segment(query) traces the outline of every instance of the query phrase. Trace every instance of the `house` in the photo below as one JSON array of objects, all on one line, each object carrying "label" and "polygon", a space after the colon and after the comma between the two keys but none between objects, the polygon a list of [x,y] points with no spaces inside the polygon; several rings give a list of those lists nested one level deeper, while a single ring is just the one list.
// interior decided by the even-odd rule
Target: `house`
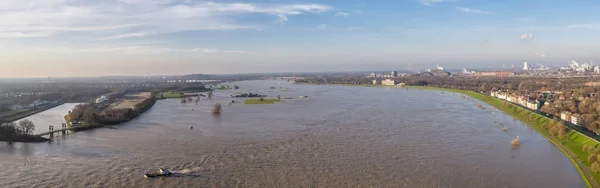
[{"label": "house", "polygon": [[580,124],[580,115],[578,114],[572,114],[571,117],[571,121],[570,121],[571,123],[579,126]]},{"label": "house", "polygon": [[560,117],[561,119],[567,121],[567,122],[571,122],[572,121],[571,117],[571,113],[567,111],[563,111],[565,112],[561,112]]},{"label": "house", "polygon": [[397,84],[395,80],[389,79],[385,79],[387,80],[382,80],[381,83],[383,85],[389,86],[393,86]]},{"label": "house", "polygon": [[377,85],[378,83],[379,82],[375,79],[372,81],[373,85]]}]

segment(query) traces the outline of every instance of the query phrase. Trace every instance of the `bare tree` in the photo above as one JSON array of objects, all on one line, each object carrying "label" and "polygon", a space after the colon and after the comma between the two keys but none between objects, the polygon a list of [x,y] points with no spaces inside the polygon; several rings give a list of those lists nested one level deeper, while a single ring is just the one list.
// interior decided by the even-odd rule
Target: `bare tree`
[{"label": "bare tree", "polygon": [[220,114],[222,111],[222,107],[220,103],[216,103],[213,107],[212,112],[214,114]]},{"label": "bare tree", "polygon": [[31,134],[35,130],[35,126],[34,123],[27,119],[22,119],[24,120],[19,121],[19,125],[23,131],[27,134]]}]

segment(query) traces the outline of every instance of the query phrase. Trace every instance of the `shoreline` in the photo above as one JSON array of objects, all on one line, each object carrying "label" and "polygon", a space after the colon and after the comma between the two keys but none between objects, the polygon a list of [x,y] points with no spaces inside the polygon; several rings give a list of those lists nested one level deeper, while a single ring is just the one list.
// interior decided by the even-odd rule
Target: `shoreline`
[{"label": "shoreline", "polygon": [[37,109],[28,111],[20,112],[19,113],[3,117],[0,118],[0,121],[12,122],[18,120],[34,115],[61,105],[66,103],[64,102],[58,102],[58,103],[46,106],[42,108]]},{"label": "shoreline", "polygon": [[[561,140],[556,140],[549,136],[547,132],[543,132],[539,129],[542,126],[541,121],[535,122],[530,122],[525,119],[524,115],[509,113],[506,109],[501,106],[498,106],[499,103],[506,102],[501,100],[482,94],[471,91],[454,89],[443,88],[424,86],[403,86],[404,88],[415,89],[436,90],[440,91],[444,91],[456,93],[463,94],[478,100],[485,103],[510,116],[518,120],[532,129],[545,138],[550,142],[564,154],[574,166],[584,181],[584,182],[588,188],[598,187],[598,181],[594,181],[600,179],[595,179],[591,171],[587,170],[591,174],[585,173],[583,169],[589,167],[583,165],[583,161],[575,161],[580,158],[570,149],[561,142]],[[574,130],[570,130],[567,134],[568,136],[563,139],[569,139],[572,135],[581,136],[586,136]],[[543,122],[549,121],[550,118],[538,114],[541,118]],[[523,111],[528,111],[528,110],[516,105],[508,103]],[[591,139],[590,140],[595,142],[595,140]],[[493,102],[500,102],[498,103],[491,103]],[[592,181],[594,184],[592,186]]]},{"label": "shoreline", "polygon": [[33,143],[37,143],[50,141],[50,139],[41,136],[29,135],[21,135],[17,136],[13,136],[9,137],[0,136],[0,142],[14,142]]}]

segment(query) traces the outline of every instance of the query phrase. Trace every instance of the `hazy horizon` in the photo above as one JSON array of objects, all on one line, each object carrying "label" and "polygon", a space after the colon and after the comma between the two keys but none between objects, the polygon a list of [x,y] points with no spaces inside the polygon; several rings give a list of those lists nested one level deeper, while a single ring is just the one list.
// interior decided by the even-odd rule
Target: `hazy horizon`
[{"label": "hazy horizon", "polygon": [[282,72],[334,72],[376,70],[425,70],[439,64],[447,68],[490,69],[513,65],[520,66],[526,61],[533,65],[560,66],[572,59],[582,62],[598,60],[600,56],[600,35],[595,34],[600,30],[600,13],[594,10],[600,2],[549,2],[543,0],[487,2],[471,0],[384,0],[375,2],[360,0],[338,1],[248,0],[226,1],[166,0],[116,0],[102,1],[80,0],[28,0],[5,0],[0,3],[0,65],[0,78],[130,76],[161,75],[255,73]]}]

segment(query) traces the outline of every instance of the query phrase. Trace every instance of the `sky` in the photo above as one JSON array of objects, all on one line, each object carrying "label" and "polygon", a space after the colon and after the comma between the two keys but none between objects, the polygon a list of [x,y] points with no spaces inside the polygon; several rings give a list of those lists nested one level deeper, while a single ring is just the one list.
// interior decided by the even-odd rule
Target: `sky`
[{"label": "sky", "polygon": [[566,65],[568,60],[591,61],[600,60],[600,1],[566,0],[318,0],[248,0],[228,1],[168,0],[0,0],[0,78],[21,77],[51,77],[160,75],[278,72],[362,71],[377,70],[423,70],[439,64],[447,68],[495,68],[514,65],[521,66],[525,60],[531,65],[543,64],[547,66]]}]

